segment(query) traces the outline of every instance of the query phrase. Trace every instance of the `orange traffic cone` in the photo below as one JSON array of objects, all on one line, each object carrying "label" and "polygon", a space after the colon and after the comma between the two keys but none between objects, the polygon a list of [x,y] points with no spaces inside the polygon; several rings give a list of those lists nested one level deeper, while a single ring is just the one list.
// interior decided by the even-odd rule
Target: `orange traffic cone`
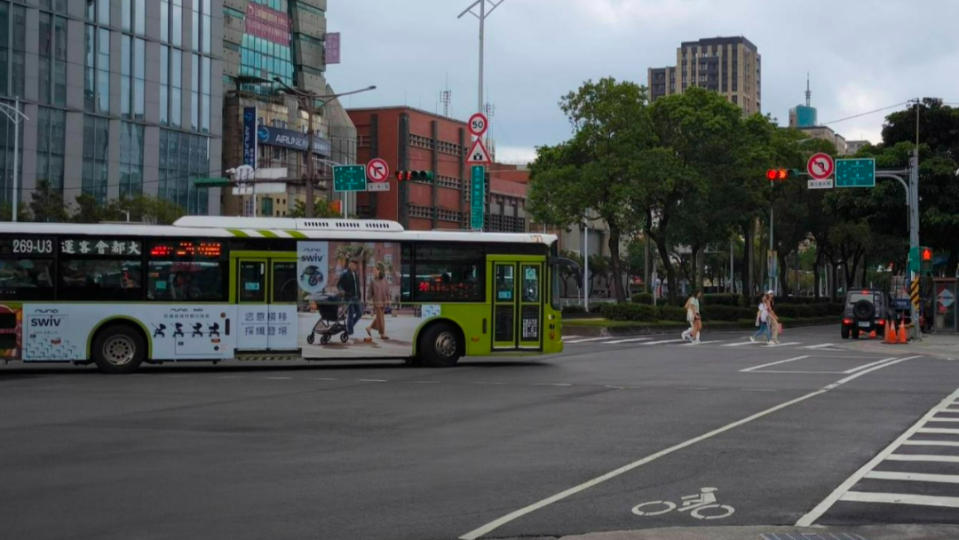
[{"label": "orange traffic cone", "polygon": [[896,332],[894,328],[895,324],[894,320],[889,320],[885,326],[885,330],[884,343],[889,344],[897,344],[897,339]]},{"label": "orange traffic cone", "polygon": [[898,344],[908,344],[908,334],[905,322],[903,319],[900,325],[898,335]]}]

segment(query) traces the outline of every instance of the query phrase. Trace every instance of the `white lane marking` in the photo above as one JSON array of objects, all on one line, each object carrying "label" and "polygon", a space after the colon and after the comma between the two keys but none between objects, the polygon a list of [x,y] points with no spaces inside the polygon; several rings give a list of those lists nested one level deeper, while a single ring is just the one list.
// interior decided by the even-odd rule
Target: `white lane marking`
[{"label": "white lane marking", "polygon": [[534,386],[540,386],[561,387],[568,387],[573,385],[569,383],[535,383],[531,385]]},{"label": "white lane marking", "polygon": [[884,362],[895,360],[895,357],[889,357],[877,361],[865,364],[861,366],[858,366],[842,372],[846,374],[854,373],[861,370],[866,369],[872,366],[880,364]]},{"label": "white lane marking", "polygon": [[292,377],[284,376],[272,376],[270,377],[266,377],[267,380],[288,380],[292,379]]},{"label": "white lane marking", "polygon": [[843,501],[853,502],[884,503],[927,506],[954,508],[959,508],[959,497],[953,497],[890,493],[854,492],[848,492],[840,499]]},{"label": "white lane marking", "polygon": [[669,339],[665,340],[652,341],[641,343],[641,345],[647,346],[654,345],[670,343],[675,343],[685,341],[682,339]]},{"label": "white lane marking", "polygon": [[718,343],[725,341],[726,340],[704,340],[697,343],[695,342],[686,343],[679,346],[695,346],[707,344]]},{"label": "white lane marking", "polygon": [[823,371],[801,370],[764,370],[758,373],[775,374],[815,374],[819,375],[824,374],[832,374],[836,375],[841,374],[845,374],[845,372],[837,371]]},{"label": "white lane marking", "polygon": [[562,337],[562,341],[564,341],[564,342],[570,339],[572,339],[580,337],[579,335],[565,335],[563,336]]},{"label": "white lane marking", "polygon": [[[949,402],[959,396],[959,388],[949,396],[945,398],[938,404],[930,409],[927,413],[889,445],[881,451],[848,478],[815,507],[796,522],[796,527],[806,527],[811,526],[830,508],[842,497],[849,494],[849,490],[867,474],[896,450],[903,442],[909,440],[916,432],[922,432],[921,426]],[[876,369],[881,369],[898,362],[890,362],[873,367],[850,376],[857,377]]]},{"label": "white lane marking", "polygon": [[959,434],[959,429],[947,428],[922,428],[916,431],[919,433],[926,433],[949,434]]},{"label": "white lane marking", "polygon": [[802,343],[800,342],[786,342],[782,343],[767,344],[764,346],[775,348],[779,347],[783,347],[795,345],[799,345]]},{"label": "white lane marking", "polygon": [[358,379],[359,382],[370,382],[383,383],[388,382],[387,380],[383,379]]},{"label": "white lane marking", "polygon": [[959,484],[959,475],[902,472],[880,471],[873,471],[866,474],[864,478],[871,479],[877,479],[901,481],[912,481],[941,483],[955,483]]},{"label": "white lane marking", "polygon": [[892,454],[887,456],[886,460],[891,461],[905,461],[926,462],[959,463],[959,456],[951,455],[940,455],[918,454]]},{"label": "white lane marking", "polygon": [[647,337],[640,337],[642,338],[637,338],[621,339],[612,341],[602,342],[605,344],[617,344],[635,342],[649,340],[653,338]]},{"label": "white lane marking", "polygon": [[577,343],[581,343],[595,341],[606,339],[608,339],[608,335],[603,337],[597,337],[578,339],[570,341],[565,341],[565,343],[572,344]]},{"label": "white lane marking", "polygon": [[773,362],[763,364],[746,368],[739,370],[741,372],[751,372],[758,369],[765,367],[796,361],[804,359],[809,357],[809,355],[802,355],[795,357]]},{"label": "white lane marking", "polygon": [[959,418],[951,417],[935,417],[930,420],[930,421],[935,422],[959,422]]},{"label": "white lane marking", "polygon": [[761,345],[766,343],[762,341],[754,341],[756,342],[749,341],[745,341],[743,342],[739,342],[731,343],[723,345],[725,347],[735,347],[749,345]]},{"label": "white lane marking", "polygon": [[909,440],[902,443],[903,445],[918,446],[946,446],[959,447],[959,441],[926,440]]},{"label": "white lane marking", "polygon": [[802,348],[807,349],[820,349],[830,347],[834,345],[833,343],[822,343],[824,344],[820,344],[807,346],[802,347]]},{"label": "white lane marking", "polygon": [[[814,391],[751,415],[654,453],[531,504],[500,517],[460,536],[459,540],[474,540],[502,526],[523,516],[619,476],[661,458],[735,428],[814,397],[824,394],[870,372],[890,366],[895,363],[888,363],[858,373],[835,382]],[[897,363],[919,358],[920,354],[899,359]]]}]

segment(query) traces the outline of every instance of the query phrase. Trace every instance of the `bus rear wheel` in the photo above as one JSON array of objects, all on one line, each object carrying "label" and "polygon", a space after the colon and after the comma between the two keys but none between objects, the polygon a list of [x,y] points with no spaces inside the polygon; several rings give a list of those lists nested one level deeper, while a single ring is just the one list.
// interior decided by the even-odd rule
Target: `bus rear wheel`
[{"label": "bus rear wheel", "polygon": [[95,336],[92,346],[92,353],[93,359],[101,372],[114,374],[131,373],[135,371],[145,358],[146,348],[143,336],[139,331],[126,324],[114,324],[102,329]]},{"label": "bus rear wheel", "polygon": [[420,364],[436,367],[445,367],[454,366],[460,357],[461,343],[461,335],[455,327],[448,323],[437,323],[428,327],[420,337],[417,358]]}]

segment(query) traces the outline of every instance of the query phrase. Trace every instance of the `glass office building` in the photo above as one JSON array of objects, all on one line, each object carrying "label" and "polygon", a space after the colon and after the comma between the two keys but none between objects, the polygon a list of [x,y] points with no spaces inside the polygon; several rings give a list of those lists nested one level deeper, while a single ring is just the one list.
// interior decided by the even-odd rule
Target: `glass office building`
[{"label": "glass office building", "polygon": [[[38,182],[45,181],[63,193],[65,202],[70,205],[81,192],[103,201],[123,196],[154,195],[175,202],[191,213],[219,213],[219,192],[195,187],[195,179],[220,176],[223,0],[0,0],[0,101],[12,106],[18,97],[21,111],[30,118],[20,124],[20,205],[25,206]],[[0,115],[0,201],[8,205],[12,199],[13,123]]]}]

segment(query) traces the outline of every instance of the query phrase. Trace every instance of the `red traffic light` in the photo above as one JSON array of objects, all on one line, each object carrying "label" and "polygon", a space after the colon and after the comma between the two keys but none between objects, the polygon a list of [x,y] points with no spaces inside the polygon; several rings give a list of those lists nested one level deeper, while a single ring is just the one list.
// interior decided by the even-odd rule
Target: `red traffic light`
[{"label": "red traffic light", "polygon": [[921,251],[921,261],[928,262],[932,260],[933,253],[931,249],[929,248],[923,248]]},{"label": "red traffic light", "polygon": [[777,169],[768,169],[766,172],[766,178],[770,181],[782,181],[788,179],[791,175],[791,171],[788,169],[781,168]]}]

